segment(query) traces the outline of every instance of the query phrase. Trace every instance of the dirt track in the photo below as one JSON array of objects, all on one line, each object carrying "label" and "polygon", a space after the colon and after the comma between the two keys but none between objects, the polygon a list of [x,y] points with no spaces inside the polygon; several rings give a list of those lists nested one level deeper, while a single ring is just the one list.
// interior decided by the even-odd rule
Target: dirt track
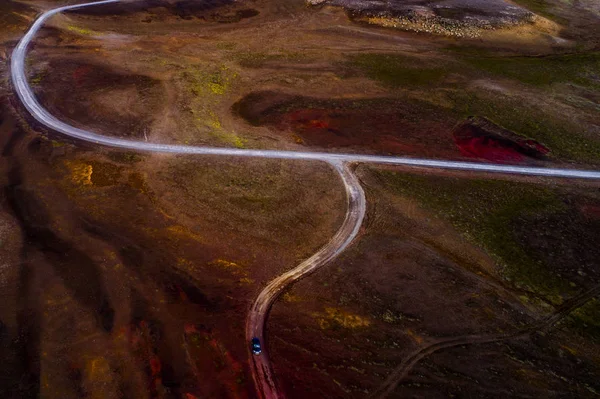
[{"label": "dirt track", "polygon": [[[266,343],[264,329],[269,311],[275,300],[292,284],[326,265],[344,251],[357,236],[366,212],[366,201],[364,192],[357,178],[346,164],[336,163],[332,167],[339,173],[345,188],[347,199],[347,207],[346,216],[340,228],[331,240],[312,256],[293,269],[279,276],[268,284],[261,292],[255,301],[248,315],[246,327],[246,336],[248,343],[254,337],[259,338],[262,343]],[[284,396],[279,391],[269,360],[267,347],[264,345],[263,353],[257,357],[250,354],[254,380],[260,396],[264,398],[275,398]]]},{"label": "dirt track", "polygon": [[424,358],[440,350],[465,345],[472,345],[494,343],[522,337],[549,328],[567,316],[573,311],[582,306],[600,294],[600,286],[597,286],[564,303],[556,312],[543,320],[532,325],[511,333],[502,334],[480,335],[471,335],[460,337],[456,337],[439,341],[417,350],[409,355],[390,375],[383,384],[370,396],[374,398],[382,398],[386,397],[393,392],[399,382],[407,376],[415,365]]}]

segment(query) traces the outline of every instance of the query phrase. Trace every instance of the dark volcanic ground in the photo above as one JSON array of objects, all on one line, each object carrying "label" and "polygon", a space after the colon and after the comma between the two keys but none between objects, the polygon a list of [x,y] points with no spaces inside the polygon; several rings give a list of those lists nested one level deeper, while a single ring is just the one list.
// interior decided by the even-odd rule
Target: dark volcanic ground
[{"label": "dark volcanic ground", "polygon": [[393,0],[384,2],[375,0],[309,0],[309,3],[319,4],[323,3],[345,7],[351,14],[387,17],[405,17],[418,19],[437,18],[449,21],[464,22],[480,26],[497,27],[519,23],[530,20],[533,16],[531,12],[519,6],[500,0]]}]

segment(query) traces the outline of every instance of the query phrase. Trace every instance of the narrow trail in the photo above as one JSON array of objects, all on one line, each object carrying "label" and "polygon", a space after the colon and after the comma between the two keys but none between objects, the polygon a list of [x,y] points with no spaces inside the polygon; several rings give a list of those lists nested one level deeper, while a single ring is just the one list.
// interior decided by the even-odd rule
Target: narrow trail
[{"label": "narrow trail", "polygon": [[458,346],[493,343],[524,337],[537,331],[541,331],[549,328],[566,317],[573,311],[582,306],[600,294],[600,285],[599,285],[567,301],[551,315],[544,319],[527,327],[521,329],[510,333],[482,335],[477,334],[451,338],[438,341],[418,349],[407,356],[385,381],[371,396],[373,398],[385,398],[395,390],[397,386],[410,372],[418,362],[438,351]]},{"label": "narrow trail", "polygon": [[[366,210],[366,200],[364,192],[358,179],[346,163],[332,163],[333,168],[337,171],[345,187],[347,207],[345,219],[339,229],[330,241],[313,255],[295,268],[279,276],[270,282],[260,293],[252,306],[247,318],[246,331],[247,342],[256,337],[265,343],[265,335],[264,331],[267,317],[272,305],[285,289],[297,281],[327,264],[345,250],[357,235],[362,224]],[[257,356],[250,354],[254,380],[260,397],[269,399],[283,397],[279,392],[273,374],[269,359],[267,348],[265,344],[262,354]]]},{"label": "narrow trail", "polygon": [[[488,172],[566,178],[600,179],[600,171],[559,168],[530,167],[404,157],[298,151],[244,149],[152,143],[106,136],[71,126],[52,115],[39,103],[28,82],[25,70],[27,49],[37,33],[49,18],[61,12],[112,3],[117,3],[122,0],[105,0],[60,7],[42,13],[20,41],[12,53],[11,62],[11,76],[14,89],[26,110],[42,125],[52,130],[76,139],[105,146],[136,151],[212,156],[245,157],[315,161],[328,162],[339,173],[346,190],[348,208],[344,222],[334,237],[316,253],[296,267],[271,281],[258,296],[249,312],[246,327],[246,336],[249,340],[254,337],[260,338],[264,347],[262,355],[254,356],[250,353],[250,363],[259,397],[268,398],[283,397],[277,387],[269,360],[264,331],[265,323],[272,304],[285,289],[295,282],[325,265],[341,253],[357,235],[365,214],[366,202],[364,192],[357,178],[347,165],[356,162],[479,172]],[[389,392],[419,360],[437,350],[466,343],[492,342],[529,333],[520,332],[509,336],[473,336],[438,342],[411,355],[390,378],[387,384],[382,388],[382,392]],[[552,324],[556,322],[552,318],[545,323]]]}]

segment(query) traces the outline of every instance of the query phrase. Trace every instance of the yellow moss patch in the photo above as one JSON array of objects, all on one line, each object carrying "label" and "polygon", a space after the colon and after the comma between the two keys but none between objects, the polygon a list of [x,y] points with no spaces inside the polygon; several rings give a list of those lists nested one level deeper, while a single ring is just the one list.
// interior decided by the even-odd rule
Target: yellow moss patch
[{"label": "yellow moss patch", "polygon": [[221,95],[225,94],[226,90],[226,88],[223,84],[219,83],[210,82],[209,81],[208,86],[210,90],[213,94]]},{"label": "yellow moss patch", "polygon": [[187,70],[184,75],[192,91],[195,95],[200,97],[211,96],[222,96],[229,90],[234,80],[238,77],[238,73],[231,71],[227,66],[223,65],[216,70],[210,72],[199,70]]},{"label": "yellow moss patch", "polygon": [[79,27],[73,26],[68,26],[67,29],[70,32],[76,33],[76,34],[88,36],[95,35],[98,33],[91,30]]},{"label": "yellow moss patch", "polygon": [[249,273],[244,269],[244,266],[234,262],[223,259],[217,259],[209,264],[211,265],[219,267],[223,269],[228,270],[235,278],[239,277],[238,282],[242,284],[253,284],[254,280],[249,277]]},{"label": "yellow moss patch", "polygon": [[90,186],[93,184],[91,179],[93,171],[93,166],[79,161],[66,161],[64,163],[70,174],[70,178],[71,182],[77,185],[86,186]]},{"label": "yellow moss patch", "polygon": [[240,269],[243,267],[238,264],[237,263],[228,261],[224,259],[218,259],[212,262],[211,261],[211,265],[214,265],[222,267],[228,269]]},{"label": "yellow moss patch", "polygon": [[424,340],[422,336],[419,335],[412,330],[411,329],[407,329],[405,332],[406,334],[418,344],[422,344]]},{"label": "yellow moss patch", "polygon": [[108,397],[106,391],[98,389],[93,389],[91,388],[101,386],[105,388],[110,387],[113,381],[113,377],[110,365],[106,358],[99,356],[98,357],[94,357],[86,361],[85,368],[85,380],[90,386],[91,398],[104,398]]},{"label": "yellow moss patch", "polygon": [[[244,148],[245,144],[244,140],[238,136],[235,132],[224,129],[219,118],[213,111],[209,111],[206,120],[206,124],[210,129],[212,135],[218,138],[223,142],[231,144],[237,148]],[[198,121],[202,120],[198,117]]]},{"label": "yellow moss patch", "polygon": [[222,126],[220,121],[216,115],[212,112],[210,114],[211,118],[207,123],[209,126],[210,127],[214,129],[222,129]]},{"label": "yellow moss patch", "polygon": [[574,356],[578,354],[578,351],[576,349],[566,346],[562,345],[561,348],[567,351]]},{"label": "yellow moss patch", "polygon": [[296,144],[304,144],[304,143],[303,139],[299,136],[295,134],[292,135],[292,136]]},{"label": "yellow moss patch", "polygon": [[299,296],[291,294],[287,292],[282,297],[284,301],[289,303],[300,302],[302,301],[302,298]]},{"label": "yellow moss patch", "polygon": [[326,329],[334,327],[341,327],[351,329],[361,328],[369,326],[371,323],[367,318],[341,310],[337,308],[327,307],[324,314],[320,313],[314,314],[318,319],[319,326],[323,329]]},{"label": "yellow moss patch", "polygon": [[245,146],[245,142],[243,139],[236,135],[232,136],[230,136],[231,138],[231,143],[237,148],[244,148]]},{"label": "yellow moss patch", "polygon": [[179,225],[173,225],[169,227],[168,226],[167,231],[173,235],[194,240],[195,241],[202,242],[202,237],[199,235],[191,231],[187,228],[183,226]]},{"label": "yellow moss patch", "polygon": [[481,38],[484,40],[501,40],[505,41],[509,40],[514,43],[521,42],[526,42],[530,43],[536,40],[545,40],[548,35],[559,37],[562,27],[556,23],[538,15],[535,15],[532,19],[531,23],[518,25],[501,29],[482,31]]}]

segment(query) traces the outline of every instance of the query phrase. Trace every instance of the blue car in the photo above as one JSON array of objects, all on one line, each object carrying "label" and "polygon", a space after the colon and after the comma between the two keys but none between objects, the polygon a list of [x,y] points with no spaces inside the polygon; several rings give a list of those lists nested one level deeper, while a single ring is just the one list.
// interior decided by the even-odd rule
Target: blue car
[{"label": "blue car", "polygon": [[259,338],[255,337],[251,339],[251,345],[252,353],[256,355],[257,355],[261,354],[262,350],[261,345]]}]

